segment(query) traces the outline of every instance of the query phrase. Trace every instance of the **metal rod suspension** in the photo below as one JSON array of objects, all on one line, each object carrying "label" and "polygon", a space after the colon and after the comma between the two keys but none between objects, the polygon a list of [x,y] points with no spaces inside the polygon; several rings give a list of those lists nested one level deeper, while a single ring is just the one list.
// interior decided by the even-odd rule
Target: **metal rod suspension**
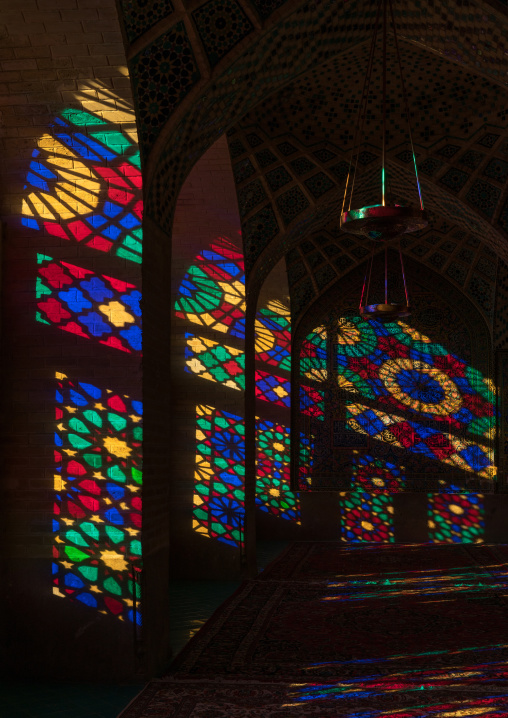
[{"label": "metal rod suspension", "polygon": [[369,300],[370,288],[373,263],[374,254],[372,253],[370,261],[369,274],[368,280],[366,297],[365,301],[365,305],[368,305]]},{"label": "metal rod suspension", "polygon": [[382,134],[383,132],[382,141],[382,206],[385,206],[385,165],[386,143],[386,73],[386,36],[387,24],[386,20],[387,8],[387,0],[383,0],[383,82],[382,86],[383,98],[383,105],[382,109],[383,115]]},{"label": "metal rod suspension", "polygon": [[385,244],[385,304],[388,304],[388,262],[387,247]]},{"label": "metal rod suspension", "polygon": [[[350,211],[353,194],[358,164],[358,160],[362,143],[364,128],[368,105],[368,98],[370,87],[373,63],[377,41],[377,37],[381,8],[383,0],[379,0],[376,16],[374,32],[372,38],[366,74],[364,80],[364,85],[359,106],[358,123],[355,129],[355,135],[352,154],[350,162],[350,170],[354,158],[355,162],[352,179],[348,208]],[[346,192],[344,197],[343,210],[346,198]],[[360,111],[363,107],[363,113]],[[349,171],[348,173],[348,181],[349,179]]]},{"label": "metal rod suspension", "polygon": [[421,210],[424,210],[423,200],[418,173],[412,133],[408,103],[402,67],[395,23],[392,0],[388,0],[389,4],[396,51],[399,69],[405,111],[412,154],[415,172],[417,187]]},{"label": "metal rod suspension", "polygon": [[399,238],[399,252],[403,281],[406,300],[406,305],[409,306],[409,300],[406,280],[404,266],[402,253],[401,248],[401,242]]}]

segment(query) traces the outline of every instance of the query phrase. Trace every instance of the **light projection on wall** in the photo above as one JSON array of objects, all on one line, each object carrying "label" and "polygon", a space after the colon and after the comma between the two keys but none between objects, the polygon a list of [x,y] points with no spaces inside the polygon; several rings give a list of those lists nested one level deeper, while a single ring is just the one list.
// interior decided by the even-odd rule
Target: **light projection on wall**
[{"label": "light projection on wall", "polygon": [[140,585],[132,576],[141,570],[142,416],[142,402],[87,383],[71,381],[63,373],[57,373],[55,452],[55,485],[53,564],[54,594],[74,600],[105,613],[140,624]]},{"label": "light projection on wall", "polygon": [[140,351],[142,346],[140,292],[133,284],[105,275],[99,275],[90,270],[62,261],[56,261],[47,255],[37,254],[38,272],[36,292],[38,310],[36,316],[37,321],[55,326],[70,333],[128,353]]},{"label": "light projection on wall", "polygon": [[289,490],[290,478],[290,432],[288,428],[270,421],[258,419],[256,428],[257,448],[256,460],[257,474],[256,504],[261,510],[274,516],[291,520],[297,523],[301,523],[299,505],[295,494]]},{"label": "light projection on wall", "polygon": [[[495,432],[495,398],[493,385],[478,370],[404,322],[382,323],[351,316],[330,325],[328,342],[322,327],[310,334],[303,344],[300,361],[300,380],[313,383],[317,391],[325,392],[327,412],[323,418],[322,441],[328,444],[328,454],[321,452],[319,469],[323,475],[332,474],[339,454],[349,453],[354,468],[352,486],[372,484],[381,488],[381,480],[388,491],[397,491],[407,485],[407,478],[419,475],[422,480],[447,470],[450,477],[492,480],[495,475],[492,446]],[[372,463],[368,456],[382,459],[380,464]],[[308,409],[308,401],[301,401],[301,409]],[[319,431],[319,424],[313,423],[312,432]],[[436,490],[448,490],[436,484]]]},{"label": "light projection on wall", "polygon": [[387,543],[394,541],[392,497],[388,494],[381,494],[377,495],[370,492],[352,491],[347,493],[341,491],[341,540],[348,543],[361,542]]},{"label": "light projection on wall", "polygon": [[[245,336],[245,283],[242,254],[228,239],[220,238],[211,244],[209,249],[201,252],[187,272],[180,286],[175,306],[176,316],[192,325],[200,325],[207,330],[207,335],[186,332],[185,363],[186,372],[236,391],[245,390],[245,361],[243,343]],[[202,418],[203,407],[198,407],[198,455],[195,480],[194,529],[199,533],[233,545],[241,544],[240,532],[243,513],[243,473],[238,475],[242,482],[235,487],[231,482],[231,472],[225,477],[220,464],[221,454],[217,448],[213,461],[207,456],[201,438],[203,422],[211,423],[214,436],[224,433],[224,427],[210,418]],[[290,311],[279,301],[271,300],[258,311],[255,323],[255,345],[258,367],[255,373],[257,398],[287,410],[290,405],[290,379],[274,373],[274,368],[289,373],[291,365]],[[289,490],[289,474],[288,431],[280,424],[265,422],[265,429],[257,431],[258,453],[264,448],[258,459],[257,505],[262,511],[287,519],[299,521],[299,501]],[[244,421],[223,410],[220,421],[226,416],[240,428]],[[222,503],[229,495],[229,516],[227,520]],[[308,397],[319,398],[315,390],[307,386]],[[226,344],[217,332],[227,334],[230,341]],[[238,437],[243,441],[243,433],[238,429]],[[215,418],[218,408],[210,409]],[[274,445],[287,447],[281,451]],[[237,466],[244,465],[241,457]]]},{"label": "light projection on wall", "polygon": [[484,518],[483,495],[479,494],[428,494],[428,518],[429,540],[435,543],[482,543],[485,524]]},{"label": "light projection on wall", "polygon": [[22,205],[22,225],[67,240],[82,243],[97,250],[110,253],[127,260],[140,263],[142,251],[142,209],[140,159],[137,143],[121,126],[109,122],[99,115],[68,108],[57,117],[47,133],[39,139],[37,148],[33,152],[29,171],[26,176],[25,195]]},{"label": "light projection on wall", "polygon": [[210,249],[203,251],[188,270],[179,288],[179,295],[175,306],[176,316],[196,324],[243,339],[245,335],[245,282],[243,256],[230,241],[222,237],[210,245]]},{"label": "light projection on wall", "polygon": [[196,532],[232,546],[237,546],[243,544],[244,496],[244,464],[245,456],[244,423],[242,418],[209,406],[199,405],[196,410],[197,416],[196,439],[197,443],[196,458],[193,528]]},{"label": "light projection on wall", "polygon": [[[198,405],[197,410],[197,421],[196,438],[197,443],[193,521],[195,532],[236,547],[243,544],[245,432],[243,418],[210,406]],[[263,511],[277,517],[298,522],[300,518],[299,507],[296,497],[289,489],[289,428],[273,422],[256,419],[256,456],[257,472],[256,505]]]}]

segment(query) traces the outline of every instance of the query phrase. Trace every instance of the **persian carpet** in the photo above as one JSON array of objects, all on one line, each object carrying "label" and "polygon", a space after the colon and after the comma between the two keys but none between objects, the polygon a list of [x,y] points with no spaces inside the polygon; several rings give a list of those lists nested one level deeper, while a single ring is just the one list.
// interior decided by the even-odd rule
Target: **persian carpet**
[{"label": "persian carpet", "polygon": [[426,716],[445,717],[474,715],[508,717],[508,547],[483,545],[346,545],[332,542],[295,542],[255,580],[245,582],[186,646],[163,679],[151,682],[122,714],[121,718],[297,718],[305,716],[320,718],[408,718]]}]

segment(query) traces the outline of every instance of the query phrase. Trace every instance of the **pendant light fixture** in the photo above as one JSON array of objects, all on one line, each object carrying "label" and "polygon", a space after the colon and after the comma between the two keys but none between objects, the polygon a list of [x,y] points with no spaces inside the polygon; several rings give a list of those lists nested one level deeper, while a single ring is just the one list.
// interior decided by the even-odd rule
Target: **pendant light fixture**
[{"label": "pendant light fixture", "polygon": [[[360,301],[360,314],[367,317],[391,320],[406,316],[411,312],[400,242],[401,235],[422,229],[428,224],[419,181],[411,129],[408,103],[403,74],[393,10],[392,0],[379,0],[362,93],[359,106],[349,170],[345,188],[341,213],[340,225],[342,230],[385,245],[384,278],[384,303],[369,304],[369,296],[374,256],[374,248],[367,268]],[[394,202],[388,202],[386,196],[386,126],[387,104],[387,12],[389,8],[409,138],[413,159],[418,206],[409,206]],[[381,177],[381,203],[352,209],[359,155],[364,139],[364,130],[381,13],[382,18],[382,140]],[[390,302],[387,244],[399,237],[399,258],[405,293],[405,303]]]}]

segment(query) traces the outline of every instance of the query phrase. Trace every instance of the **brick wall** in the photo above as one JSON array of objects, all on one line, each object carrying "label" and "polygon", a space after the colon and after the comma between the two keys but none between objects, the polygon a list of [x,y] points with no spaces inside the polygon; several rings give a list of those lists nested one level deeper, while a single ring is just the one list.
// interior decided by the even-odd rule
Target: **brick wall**
[{"label": "brick wall", "polygon": [[[63,155],[64,140],[57,140],[51,123],[66,110],[85,111],[102,124],[96,126],[119,133],[130,146],[130,155],[136,150],[136,128],[122,37],[114,2],[106,0],[24,0],[16,3],[2,2],[0,16],[0,102],[2,135],[1,210],[3,225],[2,363],[3,441],[2,482],[5,489],[3,538],[8,570],[5,595],[9,620],[6,630],[8,666],[16,671],[72,677],[122,676],[133,672],[135,665],[132,625],[115,617],[53,595],[51,583],[51,555],[55,542],[51,529],[54,493],[55,374],[60,371],[72,379],[141,400],[141,368],[139,351],[125,352],[61,329],[50,321],[36,322],[37,253],[141,287],[141,265],[117,254],[114,242],[108,251],[70,233],[68,222],[82,220],[83,203],[90,202],[99,177],[96,171],[88,171],[90,160],[77,161],[75,151]],[[62,191],[63,171],[67,171],[66,208],[48,203],[47,196],[56,196],[53,180],[35,187],[26,181],[30,162],[42,162],[57,173]],[[94,212],[103,214],[108,184],[107,179],[92,201]],[[115,161],[99,157],[101,167],[115,166]],[[89,136],[93,126],[73,127]],[[22,204],[30,192],[32,196],[28,208]]]}]

